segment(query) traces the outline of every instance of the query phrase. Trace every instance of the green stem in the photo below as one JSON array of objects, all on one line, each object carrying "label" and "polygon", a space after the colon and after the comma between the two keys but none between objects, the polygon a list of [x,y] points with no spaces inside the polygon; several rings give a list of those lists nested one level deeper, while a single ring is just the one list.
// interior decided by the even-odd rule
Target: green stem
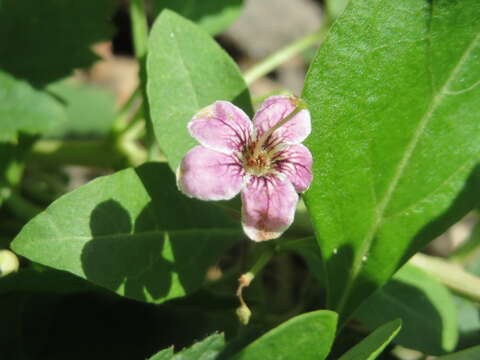
[{"label": "green stem", "polygon": [[270,261],[274,254],[274,249],[270,246],[267,244],[263,245],[260,245],[264,247],[262,247],[256,260],[253,265],[248,272],[255,276],[261,271],[266,264]]},{"label": "green stem", "polygon": [[[118,138],[123,138],[121,137],[132,139],[132,134],[131,136],[132,131],[138,136],[141,132],[137,130],[140,125],[144,131],[145,125],[142,121],[141,123],[140,120],[144,120],[145,116],[144,115],[143,103],[140,102],[129,118],[124,122],[124,126],[116,128],[116,131],[114,135]],[[135,139],[139,139],[136,136]]]},{"label": "green stem", "polygon": [[253,83],[256,80],[269,73],[281,64],[310,47],[324,40],[326,32],[326,27],[322,26],[319,30],[307,35],[296,41],[282,48],[253,66],[245,72],[244,76],[245,82],[249,85]]},{"label": "green stem", "polygon": [[[141,91],[141,87],[137,86],[128,99],[117,112],[116,119],[114,126],[113,126],[115,134],[120,134],[127,130],[131,125],[131,123],[142,106],[140,99]],[[133,109],[133,105],[137,105],[135,109]]]},{"label": "green stem", "polygon": [[140,66],[140,78],[143,101],[142,106],[143,106],[144,118],[146,126],[146,133],[145,140],[147,148],[147,156],[148,160],[153,160],[158,153],[156,145],[152,122],[150,116],[149,104],[148,102],[146,88],[146,58],[148,47],[148,23],[144,4],[144,0],[131,0],[130,5],[130,15],[132,26],[132,32],[136,58],[138,59]]},{"label": "green stem", "polygon": [[418,253],[410,259],[409,263],[433,276],[455,293],[461,296],[480,303],[480,278],[466,272],[460,265],[451,263],[440,258]]},{"label": "green stem", "polygon": [[274,249],[267,244],[262,244],[254,248],[257,254],[256,259],[253,265],[248,272],[241,275],[239,279],[239,285],[237,289],[236,294],[239,300],[240,304],[236,312],[240,322],[244,325],[248,324],[251,314],[251,312],[243,297],[243,289],[249,286],[256,276],[271,259],[274,254]]},{"label": "green stem", "polygon": [[144,0],[130,0],[129,6],[129,10],[132,29],[132,34],[135,53],[137,59],[141,59],[145,56],[147,52],[148,30],[148,25],[145,8]]}]

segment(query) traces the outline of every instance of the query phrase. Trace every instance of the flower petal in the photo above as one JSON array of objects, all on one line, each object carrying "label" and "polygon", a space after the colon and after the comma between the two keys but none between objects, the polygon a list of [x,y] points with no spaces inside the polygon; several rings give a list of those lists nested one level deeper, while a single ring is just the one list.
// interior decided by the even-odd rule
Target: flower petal
[{"label": "flower petal", "polygon": [[177,184],[179,189],[188,196],[197,198],[203,200],[227,200],[232,198],[240,192],[243,182],[243,177],[244,171],[238,159],[234,156],[221,153],[204,147],[200,145],[190,150],[183,159],[177,170]]},{"label": "flower petal", "polygon": [[293,222],[298,196],[298,195],[289,180],[283,181],[273,176],[267,176],[261,177],[251,176],[246,186],[242,191],[242,222],[243,228],[248,237],[255,241],[261,241],[278,238]]},{"label": "flower petal", "polygon": [[236,151],[242,151],[243,148],[250,139],[253,127],[252,123],[246,114],[242,110],[231,103],[226,101],[217,101],[199,111],[188,124],[188,128],[191,136],[198,140],[202,145],[211,149],[230,154]]},{"label": "flower petal", "polygon": [[[296,107],[295,98],[291,96],[272,96],[265,100],[255,115],[253,121],[255,126],[258,130],[259,135],[267,131],[280,121],[289,115]],[[301,111],[273,133],[275,138],[279,138],[283,142],[287,144],[297,144],[302,142],[311,133],[311,123],[309,111],[305,109]]]},{"label": "flower petal", "polygon": [[288,146],[285,150],[278,153],[275,157],[275,169],[280,173],[285,175],[293,184],[297,192],[305,192],[309,187],[313,177],[311,170],[312,164],[312,156],[308,148],[300,144]]}]

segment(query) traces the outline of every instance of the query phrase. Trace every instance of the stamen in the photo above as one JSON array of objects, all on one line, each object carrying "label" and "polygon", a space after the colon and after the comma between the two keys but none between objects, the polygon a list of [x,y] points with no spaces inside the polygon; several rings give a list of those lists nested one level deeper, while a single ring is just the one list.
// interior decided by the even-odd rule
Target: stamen
[{"label": "stamen", "polygon": [[291,112],[283,119],[278,122],[264,133],[260,137],[256,143],[255,147],[253,152],[254,156],[257,156],[261,150],[266,140],[279,128],[289,121],[301,111],[307,108],[305,103],[300,99],[296,98],[292,98],[292,101],[296,104],[296,108]]}]

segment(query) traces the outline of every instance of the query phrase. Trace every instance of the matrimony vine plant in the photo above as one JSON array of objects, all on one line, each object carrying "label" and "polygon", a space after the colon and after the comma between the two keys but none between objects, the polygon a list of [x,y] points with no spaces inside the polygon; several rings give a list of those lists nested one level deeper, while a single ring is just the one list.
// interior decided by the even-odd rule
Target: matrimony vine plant
[{"label": "matrimony vine plant", "polygon": [[[221,360],[290,359],[389,360],[426,359],[461,360],[480,359],[480,40],[480,3],[476,0],[308,0],[295,2],[224,0],[81,0],[0,0],[0,316],[2,320],[0,359],[80,359]],[[257,61],[236,38],[237,31],[248,31],[261,7],[261,23],[288,26],[298,12],[304,23],[313,9],[318,9],[318,28]],[[289,62],[301,65],[303,90],[297,94],[276,78]],[[247,45],[256,44],[261,37],[249,36]],[[274,10],[283,10],[281,19]]]}]

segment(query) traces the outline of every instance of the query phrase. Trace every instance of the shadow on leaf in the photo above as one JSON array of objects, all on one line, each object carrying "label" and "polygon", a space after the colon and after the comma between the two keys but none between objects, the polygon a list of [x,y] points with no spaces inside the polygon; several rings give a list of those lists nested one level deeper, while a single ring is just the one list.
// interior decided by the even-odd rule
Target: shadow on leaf
[{"label": "shadow on leaf", "polygon": [[406,347],[421,351],[430,354],[438,355],[453,350],[445,348],[452,344],[448,344],[448,337],[446,328],[441,315],[433,303],[430,295],[420,287],[412,285],[394,278],[386,285],[376,292],[363,303],[354,315],[358,320],[367,325],[370,330],[373,330],[389,321],[399,318],[402,319],[402,329],[395,339],[396,343]]},{"label": "shadow on leaf", "polygon": [[88,241],[82,249],[81,260],[84,274],[89,281],[136,300],[158,303],[193,292],[204,283],[206,272],[230,246],[243,237],[238,224],[222,210],[203,202],[187,198],[178,192],[173,175],[166,165],[150,163],[135,169],[137,181],[134,186],[142,188],[144,199],[137,204],[132,203],[127,210],[121,203],[128,203],[126,199],[120,200],[108,199],[97,204],[90,214],[90,231],[92,240]]},{"label": "shadow on leaf", "polygon": [[[144,288],[152,299],[158,299],[167,295],[171,286],[172,264],[161,256],[164,243],[164,239],[162,233],[148,232],[138,232],[132,231],[132,221],[128,213],[120,204],[113,200],[109,200],[98,205],[92,213],[90,223],[93,240],[87,243],[83,250],[81,258],[85,274],[88,280],[110,289],[124,288],[123,292],[126,296],[139,300],[147,300]],[[144,212],[139,216],[140,222]]]}]

